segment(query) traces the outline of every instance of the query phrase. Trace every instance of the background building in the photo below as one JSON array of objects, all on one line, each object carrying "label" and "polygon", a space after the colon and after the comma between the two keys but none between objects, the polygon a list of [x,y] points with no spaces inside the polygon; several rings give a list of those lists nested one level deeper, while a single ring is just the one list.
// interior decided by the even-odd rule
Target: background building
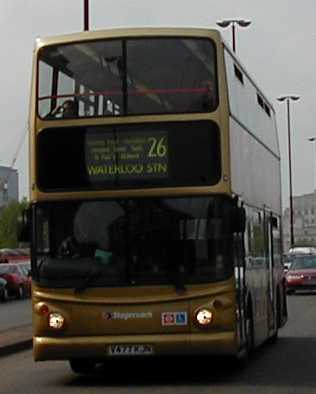
[{"label": "background building", "polygon": [[18,174],[17,170],[4,166],[0,166],[0,209],[9,203],[7,202],[14,200],[19,201],[18,184]]},{"label": "background building", "polygon": [[[293,223],[295,245],[316,246],[316,190],[312,193],[299,196],[293,198],[293,207],[294,225]],[[283,242],[284,252],[286,253],[290,247],[290,211],[288,207],[284,212],[283,221]]]}]

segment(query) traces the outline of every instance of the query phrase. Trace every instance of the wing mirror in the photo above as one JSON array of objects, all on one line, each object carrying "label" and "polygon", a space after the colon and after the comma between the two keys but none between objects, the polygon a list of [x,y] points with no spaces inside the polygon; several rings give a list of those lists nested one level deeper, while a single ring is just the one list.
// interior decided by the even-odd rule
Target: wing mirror
[{"label": "wing mirror", "polygon": [[243,233],[245,232],[246,224],[246,215],[245,208],[236,206],[234,209],[232,217],[232,226],[233,232],[239,233]]},{"label": "wing mirror", "polygon": [[17,236],[19,242],[23,242],[27,243],[30,242],[30,236],[31,216],[31,211],[29,207],[23,210],[21,215],[18,219],[18,223]]}]

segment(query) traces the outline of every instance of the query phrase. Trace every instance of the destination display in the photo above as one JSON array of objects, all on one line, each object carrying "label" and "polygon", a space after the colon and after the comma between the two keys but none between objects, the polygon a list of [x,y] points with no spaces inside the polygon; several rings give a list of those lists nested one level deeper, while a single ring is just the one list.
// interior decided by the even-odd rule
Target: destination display
[{"label": "destination display", "polygon": [[40,190],[47,192],[64,191],[91,191],[128,189],[176,187],[181,186],[203,186],[212,185],[220,181],[221,173],[220,136],[218,127],[214,122],[206,121],[194,122],[169,122],[114,125],[105,125],[62,128],[48,128],[43,130],[38,134],[36,146],[36,182]]},{"label": "destination display", "polygon": [[168,160],[169,151],[168,148],[168,135],[167,131],[161,130],[154,130],[146,133],[139,131],[128,131],[122,132],[104,131],[96,133],[90,133],[86,134],[85,151],[86,172],[91,183],[113,182],[116,178],[121,181],[134,180],[163,179],[169,177]]}]

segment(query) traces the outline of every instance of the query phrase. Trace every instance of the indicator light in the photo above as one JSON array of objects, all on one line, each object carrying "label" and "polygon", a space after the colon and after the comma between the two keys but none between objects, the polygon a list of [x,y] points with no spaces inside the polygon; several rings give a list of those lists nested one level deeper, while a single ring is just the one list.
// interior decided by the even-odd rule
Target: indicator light
[{"label": "indicator light", "polygon": [[37,313],[41,315],[47,315],[49,312],[49,308],[45,303],[41,302],[40,302],[35,304],[34,308]]},{"label": "indicator light", "polygon": [[45,315],[49,313],[49,309],[47,305],[45,304],[43,304],[39,306],[38,311],[41,314]]}]

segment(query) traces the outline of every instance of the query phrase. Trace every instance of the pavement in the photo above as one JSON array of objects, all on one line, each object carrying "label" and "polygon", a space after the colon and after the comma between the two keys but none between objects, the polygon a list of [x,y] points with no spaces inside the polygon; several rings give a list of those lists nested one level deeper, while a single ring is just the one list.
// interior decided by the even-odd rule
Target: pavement
[{"label": "pavement", "polygon": [[20,351],[32,348],[32,324],[26,324],[21,326],[8,329],[0,331],[0,357],[4,356]]}]

